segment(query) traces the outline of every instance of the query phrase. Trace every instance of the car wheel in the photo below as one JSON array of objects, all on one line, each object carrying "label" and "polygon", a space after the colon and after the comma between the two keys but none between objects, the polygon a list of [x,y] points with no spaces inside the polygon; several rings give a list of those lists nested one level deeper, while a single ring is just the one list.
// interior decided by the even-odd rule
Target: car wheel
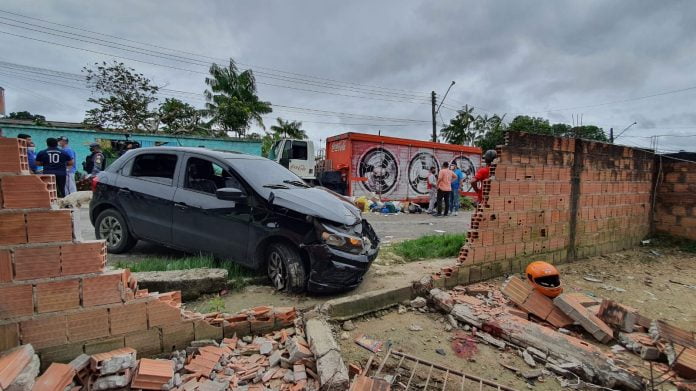
[{"label": "car wheel", "polygon": [[95,222],[95,235],[97,239],[102,239],[106,241],[107,251],[110,253],[121,253],[129,251],[138,241],[130,233],[124,218],[116,209],[107,209],[99,214]]},{"label": "car wheel", "polygon": [[304,292],[306,285],[306,272],[299,253],[292,247],[282,243],[274,243],[269,246],[266,260],[269,277],[273,285],[277,290],[295,293]]}]

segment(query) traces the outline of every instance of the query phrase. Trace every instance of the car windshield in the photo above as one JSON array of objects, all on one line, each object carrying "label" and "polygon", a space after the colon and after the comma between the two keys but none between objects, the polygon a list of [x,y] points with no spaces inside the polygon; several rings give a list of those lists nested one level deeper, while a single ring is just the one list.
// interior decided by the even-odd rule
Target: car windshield
[{"label": "car windshield", "polygon": [[237,173],[243,176],[250,185],[258,190],[262,188],[271,189],[275,188],[288,189],[308,186],[300,178],[284,167],[273,161],[265,159],[227,159],[227,161]]}]

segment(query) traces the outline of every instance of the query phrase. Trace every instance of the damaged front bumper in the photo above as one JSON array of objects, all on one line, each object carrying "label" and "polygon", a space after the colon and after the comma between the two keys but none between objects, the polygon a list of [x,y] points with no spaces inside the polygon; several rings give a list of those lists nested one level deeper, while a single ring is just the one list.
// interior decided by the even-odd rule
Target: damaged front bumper
[{"label": "damaged front bumper", "polygon": [[379,240],[369,223],[363,220],[363,233],[370,241],[369,247],[360,254],[355,254],[334,248],[325,244],[312,244],[304,247],[309,255],[311,267],[308,281],[307,290],[316,293],[332,293],[345,291],[353,289],[361,283],[371,264],[377,256],[379,251]]}]

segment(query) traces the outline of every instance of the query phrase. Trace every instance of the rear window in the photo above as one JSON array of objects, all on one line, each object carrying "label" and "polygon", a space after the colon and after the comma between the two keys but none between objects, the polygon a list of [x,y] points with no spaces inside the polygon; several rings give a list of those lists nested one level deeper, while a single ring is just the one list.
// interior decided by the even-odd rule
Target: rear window
[{"label": "rear window", "polygon": [[173,183],[174,174],[177,162],[177,155],[169,154],[151,153],[153,154],[143,154],[135,157],[133,161],[130,176],[154,180],[158,182],[170,185]]}]

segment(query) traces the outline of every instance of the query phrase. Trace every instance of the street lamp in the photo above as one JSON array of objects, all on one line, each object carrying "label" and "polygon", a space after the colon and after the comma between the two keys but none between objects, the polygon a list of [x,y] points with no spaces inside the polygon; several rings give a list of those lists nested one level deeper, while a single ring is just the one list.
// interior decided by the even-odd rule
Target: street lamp
[{"label": "street lamp", "polygon": [[[624,129],[615,137],[613,137],[613,134],[610,134],[610,142],[612,143],[617,139],[630,128],[635,125],[637,124],[637,122],[633,122],[633,123],[629,125]],[[614,131],[610,132],[613,133],[613,132]]]}]

